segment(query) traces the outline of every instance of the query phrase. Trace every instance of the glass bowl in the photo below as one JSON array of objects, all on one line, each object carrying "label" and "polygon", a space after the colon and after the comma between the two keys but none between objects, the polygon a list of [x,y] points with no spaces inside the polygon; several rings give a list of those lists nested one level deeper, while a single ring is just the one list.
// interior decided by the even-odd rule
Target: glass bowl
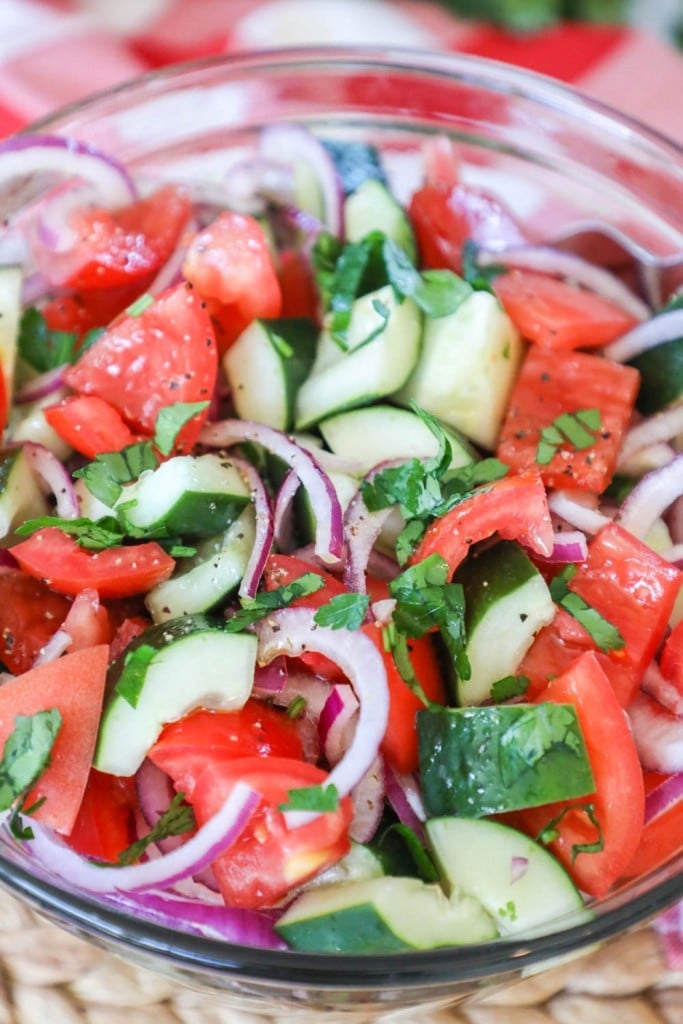
[{"label": "glass bowl", "polygon": [[[447,133],[458,145],[463,180],[503,196],[532,235],[560,234],[568,225],[597,216],[651,252],[664,256],[683,250],[683,150],[639,124],[542,77],[478,58],[370,49],[308,49],[214,59],[163,70],[71,106],[31,127],[31,131],[57,133],[99,146],[125,163],[139,180],[176,179],[208,181],[268,123],[296,121],[328,136],[366,140],[380,147],[399,198],[417,184],[420,172],[418,155],[426,137]],[[253,1010],[285,1005],[340,1015],[460,1000],[495,984],[507,983],[590,950],[595,945],[644,924],[683,897],[683,853],[647,877],[629,883],[593,905],[593,919],[570,922],[545,936],[390,956],[330,956],[246,948],[155,926],[42,879],[9,843],[0,849],[0,883],[54,922],[106,948],[196,986],[215,990]],[[33,182],[0,202],[12,205],[40,200],[41,182]]]}]

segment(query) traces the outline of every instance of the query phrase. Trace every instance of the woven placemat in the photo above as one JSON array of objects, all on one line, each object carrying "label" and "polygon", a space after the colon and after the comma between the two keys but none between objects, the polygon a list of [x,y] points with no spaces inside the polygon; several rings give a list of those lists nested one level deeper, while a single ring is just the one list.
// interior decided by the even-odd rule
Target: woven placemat
[{"label": "woven placemat", "polygon": [[16,900],[0,890],[0,1024],[210,1024],[335,1024],[455,1024],[681,1024],[683,1020],[683,975],[668,972],[657,932],[648,927],[625,935],[589,955],[488,994],[485,998],[451,1007],[421,1008],[368,1016],[362,1012],[351,1016],[287,1008],[262,1013],[237,1008],[231,995],[200,993],[166,976],[132,965],[46,922]]}]

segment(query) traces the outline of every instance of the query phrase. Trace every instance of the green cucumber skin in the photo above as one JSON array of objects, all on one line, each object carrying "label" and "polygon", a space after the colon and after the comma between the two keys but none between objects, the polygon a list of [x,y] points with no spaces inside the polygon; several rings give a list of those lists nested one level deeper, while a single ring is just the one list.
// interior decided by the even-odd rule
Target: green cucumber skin
[{"label": "green cucumber skin", "polygon": [[344,214],[345,236],[348,242],[359,241],[373,231],[380,231],[399,245],[407,255],[411,262],[415,263],[417,258],[417,249],[414,233],[409,219],[405,211],[384,184],[373,178],[368,178],[344,201]]},{"label": "green cucumber skin", "polygon": [[466,603],[466,629],[469,635],[483,619],[492,606],[496,604],[501,594],[510,594],[538,575],[538,571],[521,547],[513,541],[502,541],[469,557],[458,569],[456,578],[463,586]]},{"label": "green cucumber skin", "polygon": [[[431,708],[418,711],[417,723],[421,778],[425,807],[429,816],[459,815],[476,818],[583,796],[594,792],[594,781],[574,708],[570,705],[544,703],[538,704],[493,705],[473,708]],[[548,743],[548,733],[568,736],[569,742]]]},{"label": "green cucumber skin", "polygon": [[636,402],[638,410],[644,415],[651,415],[679,400],[683,394],[683,336],[656,346],[629,360],[628,364],[641,372],[640,386]]},{"label": "green cucumber skin", "polygon": [[394,934],[377,913],[371,903],[367,903],[337,910],[328,914],[320,921],[303,920],[286,925],[275,926],[278,932],[287,943],[295,949],[326,953],[342,952],[347,953],[375,954],[399,952],[414,948]]}]

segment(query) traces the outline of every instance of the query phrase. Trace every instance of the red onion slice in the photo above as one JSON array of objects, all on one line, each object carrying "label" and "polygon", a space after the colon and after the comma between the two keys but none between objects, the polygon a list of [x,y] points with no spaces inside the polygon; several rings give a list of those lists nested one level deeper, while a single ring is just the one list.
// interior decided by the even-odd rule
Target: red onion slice
[{"label": "red onion slice", "polygon": [[307,129],[300,125],[290,124],[272,124],[262,130],[259,141],[259,150],[262,156],[271,161],[295,169],[297,164],[304,164],[310,169],[320,190],[324,225],[331,234],[341,238],[343,230],[343,192],[333,159],[319,140]]},{"label": "red onion slice", "polygon": [[510,881],[513,885],[517,881],[521,880],[527,873],[529,866],[529,858],[518,856],[514,856],[511,858],[510,869]]},{"label": "red onion slice", "polygon": [[58,391],[64,384],[64,375],[68,364],[63,364],[36,377],[29,381],[20,388],[14,396],[14,403],[20,405],[38,401]]},{"label": "red onion slice", "polygon": [[557,531],[554,533],[553,550],[547,562],[554,563],[571,563],[584,561],[587,556],[588,548],[586,537],[582,531]]},{"label": "red onion slice", "polygon": [[664,442],[669,442],[683,432],[683,402],[648,417],[629,429],[623,440],[619,456],[618,469],[622,469],[626,463],[642,450]]},{"label": "red onion slice", "polygon": [[664,343],[676,340],[683,337],[683,309],[676,309],[653,317],[629,331],[616,341],[604,347],[603,352],[606,358],[618,362],[626,362],[645,351]]},{"label": "red onion slice", "polygon": [[617,520],[621,526],[642,541],[656,521],[683,493],[683,455],[679,455],[666,465],[649,473],[638,482],[623,503],[617,515]]},{"label": "red onion slice", "polygon": [[274,531],[274,524],[271,503],[264,484],[258,472],[249,462],[240,458],[232,457],[232,462],[244,480],[250,491],[255,513],[255,539],[239,589],[239,596],[254,597],[272,546]]},{"label": "red onion slice", "polygon": [[349,828],[349,836],[356,842],[367,843],[372,839],[376,832],[383,814],[385,795],[386,794],[384,764],[381,756],[377,756],[370,768],[358,785],[353,789],[351,794],[354,806],[354,815]]},{"label": "red onion slice", "polygon": [[664,707],[676,715],[683,715],[683,693],[672,683],[664,677],[657,662],[653,661],[645,670],[641,684],[642,689]]},{"label": "red onion slice", "polygon": [[41,245],[51,253],[58,254],[67,252],[75,247],[79,241],[78,233],[73,229],[70,222],[74,212],[92,205],[98,196],[96,192],[89,183],[82,182],[72,186],[65,185],[42,206],[36,224],[36,236]]},{"label": "red onion slice", "polygon": [[293,502],[301,483],[300,479],[294,471],[289,471],[283,481],[276,496],[273,516],[274,520],[274,539],[280,551],[289,551],[294,543]]},{"label": "red onion slice", "polygon": [[285,689],[288,681],[288,670],[286,658],[275,659],[265,666],[256,666],[252,691],[252,696],[256,695],[269,696],[282,693]]},{"label": "red onion slice", "polygon": [[272,915],[223,905],[194,898],[156,891],[138,894],[116,895],[108,894],[105,901],[134,916],[171,929],[184,931],[241,945],[275,949],[283,949],[287,947],[274,931]]},{"label": "red onion slice", "polygon": [[476,253],[476,262],[483,267],[499,264],[516,269],[527,269],[572,280],[612,303],[639,320],[645,320],[651,316],[651,309],[615,276],[607,270],[576,255],[547,246],[526,245],[494,249],[479,248]]},{"label": "red onion slice", "polygon": [[58,516],[66,520],[75,519],[81,514],[76,493],[71,475],[57,457],[44,445],[33,442],[24,442],[22,447],[30,467],[40,486],[43,493],[52,493],[56,501],[56,509]]},{"label": "red onion slice", "polygon": [[[339,762],[331,771],[328,782],[335,785],[341,797],[347,795],[360,781],[373,763],[386,730],[389,702],[386,672],[381,655],[371,640],[361,631],[334,630],[315,624],[313,610],[301,608],[288,608],[273,614],[259,624],[259,662],[266,663],[278,656],[297,657],[307,651],[315,651],[333,660],[349,680],[360,705],[357,725],[352,741]],[[316,817],[315,812],[287,812],[288,828],[302,825]]]},{"label": "red onion slice", "polygon": [[649,792],[645,801],[645,812],[644,823],[647,824],[668,810],[683,799],[683,773],[676,773],[667,778],[658,786]]},{"label": "red onion slice", "polygon": [[72,642],[72,638],[69,632],[64,628],[59,628],[39,651],[34,660],[31,667],[34,668],[58,659],[70,646]]},{"label": "red onion slice", "polygon": [[83,180],[95,187],[99,196],[111,207],[124,204],[137,197],[137,188],[127,168],[115,158],[94,146],[76,140],[55,135],[38,135],[24,134],[13,136],[0,144],[0,186],[17,178],[24,178],[37,173],[45,173],[49,175]]},{"label": "red onion slice", "polygon": [[683,716],[674,714],[641,690],[627,709],[634,739],[642,765],[647,769],[669,774],[683,772]]},{"label": "red onion slice", "polygon": [[[344,583],[348,589],[360,593],[366,593],[366,574],[371,554],[378,537],[384,525],[394,510],[394,505],[370,513],[363,499],[361,484],[348,505],[344,517],[344,530],[346,546],[346,561],[344,567]],[[398,459],[384,462],[373,467],[363,480],[370,482],[380,471],[403,464],[405,460]]]},{"label": "red onion slice", "polygon": [[427,819],[419,786],[413,775],[399,772],[386,761],[385,766],[385,779],[387,799],[396,813],[400,822],[407,825],[421,837],[423,833],[423,822]]},{"label": "red onion slice", "polygon": [[334,685],[320,713],[318,726],[323,752],[328,763],[333,766],[339,762],[350,743],[355,729],[359,708],[359,702],[350,685],[342,683]]},{"label": "red onion slice", "polygon": [[50,830],[32,821],[33,838],[27,846],[45,868],[66,882],[93,893],[123,892],[169,886],[181,879],[199,872],[227,850],[240,835],[260,801],[260,795],[244,783],[238,782],[220,810],[185,843],[165,856],[133,865],[118,867],[103,867],[83,857],[67,846]]},{"label": "red onion slice", "polygon": [[[557,490],[549,493],[548,498],[548,505],[551,512],[569,525],[589,535],[595,534],[610,521],[609,517],[600,512],[592,505],[587,505],[581,499],[582,493]],[[591,495],[589,500],[594,500]]]},{"label": "red onion slice", "polygon": [[260,445],[287,463],[296,474],[308,493],[316,522],[315,550],[317,555],[326,563],[336,563],[341,559],[343,552],[343,531],[342,510],[334,487],[328,476],[310,453],[276,429],[248,420],[230,419],[205,425],[200,433],[199,442],[209,447],[227,448],[245,442],[252,442]]}]

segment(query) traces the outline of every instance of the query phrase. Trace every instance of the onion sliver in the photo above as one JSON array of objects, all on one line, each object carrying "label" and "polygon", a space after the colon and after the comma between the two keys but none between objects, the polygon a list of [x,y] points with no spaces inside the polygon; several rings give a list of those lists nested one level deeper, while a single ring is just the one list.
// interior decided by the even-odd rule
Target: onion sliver
[{"label": "onion sliver", "polygon": [[273,930],[273,917],[264,913],[207,902],[199,898],[191,898],[160,892],[107,896],[107,902],[140,918],[173,929],[178,929],[206,937],[216,938],[241,945],[269,948],[284,949],[285,945]]},{"label": "onion sliver", "polygon": [[20,388],[14,396],[14,403],[18,405],[34,402],[46,397],[58,391],[64,384],[64,375],[69,364],[65,363],[38,376],[29,381]]},{"label": "onion sliver", "polygon": [[110,207],[124,204],[137,197],[137,190],[134,182],[125,166],[108,154],[95,147],[76,140],[55,135],[36,135],[26,134],[11,137],[0,145],[0,185],[15,179],[39,173],[45,173],[63,178],[77,178],[88,182],[96,188],[99,196]]},{"label": "onion sliver", "polygon": [[660,704],[676,715],[683,715],[683,694],[674,684],[664,677],[656,661],[652,661],[645,671],[641,684],[643,690],[652,697]]},{"label": "onion sliver", "polygon": [[163,857],[132,865],[120,867],[103,867],[81,856],[62,842],[49,830],[34,822],[30,822],[34,837],[29,843],[29,849],[46,868],[66,882],[93,893],[123,892],[169,886],[190,875],[196,874],[227,850],[238,838],[261,800],[261,795],[244,783],[238,782],[220,810],[185,843]]},{"label": "onion sliver", "polygon": [[642,765],[647,769],[664,773],[672,773],[683,772],[683,716],[674,714],[643,692],[639,692],[630,705],[627,712],[630,720],[634,739]]},{"label": "onion sliver", "polygon": [[[315,624],[313,610],[301,608],[288,608],[270,615],[259,624],[259,662],[266,663],[278,656],[297,657],[307,651],[314,651],[333,660],[349,680],[360,705],[357,724],[352,741],[328,777],[328,783],[336,786],[340,796],[345,796],[358,784],[373,763],[386,730],[389,702],[386,672],[382,657],[373,642],[361,631],[335,630]],[[315,812],[286,812],[288,827],[303,825],[317,816]]]},{"label": "onion sliver", "polygon": [[248,461],[233,457],[232,462],[250,490],[255,514],[255,540],[239,589],[239,595],[253,597],[256,591],[271,549],[274,533],[274,524],[271,503],[264,484],[257,470]]},{"label": "onion sliver", "polygon": [[673,774],[667,778],[658,786],[649,792],[646,798],[644,823],[647,824],[654,819],[664,813],[673,806],[683,800],[683,772]]},{"label": "onion sliver", "polygon": [[247,442],[259,444],[286,462],[296,474],[309,495],[316,522],[315,552],[324,562],[333,564],[341,559],[343,551],[343,527],[342,510],[334,486],[327,475],[310,453],[276,429],[248,420],[229,419],[205,425],[200,433],[199,442],[210,447],[224,448]]},{"label": "onion sliver", "polygon": [[580,531],[556,531],[554,534],[553,549],[548,561],[552,563],[568,563],[584,561],[587,556],[588,548],[585,534]]},{"label": "onion sliver", "polygon": [[259,140],[259,151],[266,159],[295,168],[297,164],[307,165],[314,177],[319,190],[322,203],[324,226],[334,235],[340,238],[343,233],[343,192],[334,161],[321,142],[307,129],[300,125],[286,124],[272,124],[262,130]]},{"label": "onion sliver", "polygon": [[44,492],[50,492],[55,496],[57,513],[62,519],[69,520],[77,518],[80,514],[79,504],[71,476],[59,459],[46,446],[32,442],[24,442],[22,447],[30,467]]},{"label": "onion sliver", "polygon": [[609,522],[610,518],[597,510],[584,504],[568,491],[557,490],[552,492],[548,495],[548,505],[552,513],[580,531],[591,535],[596,533]]},{"label": "onion sliver", "polygon": [[576,255],[548,246],[529,245],[492,249],[478,248],[475,262],[484,267],[499,264],[509,267],[533,270],[570,279],[608,300],[636,318],[643,320],[651,316],[651,309],[643,302],[612,273]]},{"label": "onion sliver", "polygon": [[645,351],[664,343],[676,340],[683,337],[683,309],[676,309],[669,312],[663,313],[653,317],[629,331],[616,341],[605,347],[603,353],[607,359],[618,362],[626,362]]},{"label": "onion sliver", "polygon": [[334,685],[320,713],[318,724],[320,739],[325,758],[330,765],[334,766],[340,761],[354,732],[359,708],[359,703],[351,686],[345,683]]},{"label": "onion sliver", "polygon": [[415,778],[412,774],[401,773],[396,770],[387,762],[385,766],[385,781],[387,798],[401,822],[412,828],[418,835],[422,835],[422,824],[427,819],[419,787]]},{"label": "onion sliver", "polygon": [[683,432],[683,402],[659,412],[637,424],[628,431],[623,441],[619,456],[619,468],[641,450],[663,442],[669,442]]},{"label": "onion sliver", "polygon": [[368,843],[374,836],[377,831],[382,817],[386,792],[384,763],[382,758],[379,754],[373,762],[372,766],[352,792],[354,807],[354,816],[350,825],[349,832],[350,838],[357,842]]},{"label": "onion sliver", "polygon": [[617,520],[623,528],[627,530],[640,540],[644,539],[656,521],[683,493],[683,455],[679,455],[666,465],[649,473],[639,481],[624,501],[617,515]]}]

